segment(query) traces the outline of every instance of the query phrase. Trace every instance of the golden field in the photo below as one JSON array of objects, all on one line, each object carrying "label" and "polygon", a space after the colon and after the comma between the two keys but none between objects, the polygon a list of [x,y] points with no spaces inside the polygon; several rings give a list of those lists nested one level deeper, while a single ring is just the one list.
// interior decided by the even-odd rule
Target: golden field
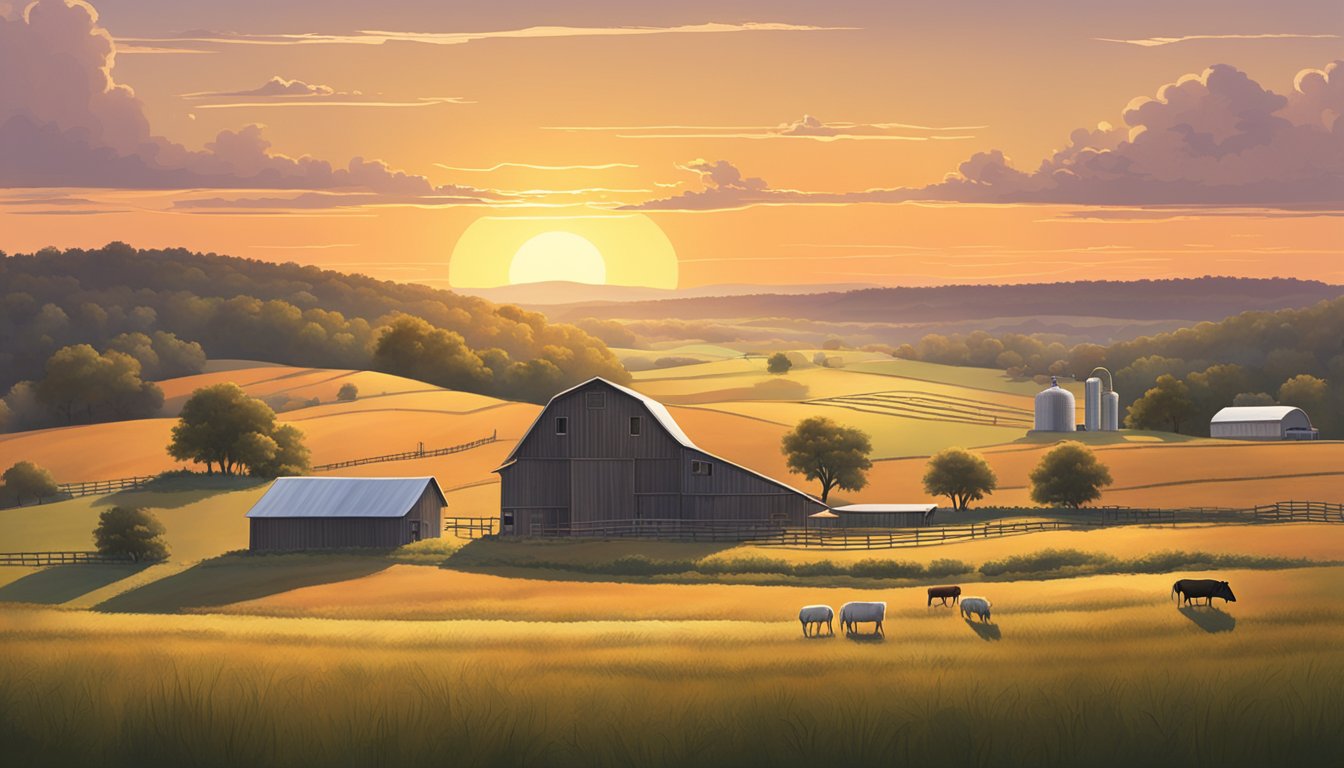
[{"label": "golden field", "polygon": [[[451,595],[451,620],[385,621],[206,615],[120,615],[12,607],[0,611],[0,741],[15,764],[380,765],[809,765],[824,763],[1075,766],[1190,765],[1330,765],[1344,759],[1344,740],[1334,716],[1344,705],[1344,608],[1337,591],[1344,568],[1230,574],[1241,601],[1224,608],[1177,609],[1167,597],[1171,576],[1125,577],[993,585],[994,622],[965,622],[948,609],[926,609],[918,590],[890,590],[871,595],[781,588],[664,586],[675,598],[647,592],[653,586],[528,582],[534,593],[513,589],[493,600],[464,589]],[[891,602],[885,641],[803,638],[793,617],[802,600],[881,596]],[[411,585],[393,600],[422,600]],[[372,586],[355,597],[375,600]]]}]

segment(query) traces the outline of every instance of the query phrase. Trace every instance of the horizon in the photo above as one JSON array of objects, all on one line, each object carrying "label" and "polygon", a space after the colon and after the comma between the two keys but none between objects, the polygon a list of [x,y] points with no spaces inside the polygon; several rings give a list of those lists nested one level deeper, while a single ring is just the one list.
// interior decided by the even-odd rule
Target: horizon
[{"label": "horizon", "polygon": [[354,2],[254,4],[228,10],[161,2],[42,0],[31,5],[0,1],[0,65],[32,74],[0,97],[0,221],[7,251],[96,246],[120,239],[144,248],[181,247],[279,263],[293,261],[385,279],[470,291],[555,281],[690,290],[725,284],[793,286],[840,283],[909,287],[1181,278],[1217,274],[1344,282],[1344,159],[1338,117],[1344,110],[1344,19],[1333,2],[1300,0],[1286,13],[1249,4],[1140,2],[1122,18],[1091,7],[1061,15],[1054,6],[875,8],[867,4],[683,4],[671,7],[391,3],[375,9]]}]

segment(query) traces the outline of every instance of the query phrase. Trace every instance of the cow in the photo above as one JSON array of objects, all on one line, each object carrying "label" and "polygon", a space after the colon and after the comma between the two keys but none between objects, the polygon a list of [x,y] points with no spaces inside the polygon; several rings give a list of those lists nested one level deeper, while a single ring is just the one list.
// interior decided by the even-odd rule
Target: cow
[{"label": "cow", "polygon": [[814,624],[816,636],[820,636],[821,628],[824,623],[830,636],[834,635],[833,626],[834,610],[828,605],[809,605],[803,607],[799,613],[799,618],[805,638],[811,636],[810,631]]},{"label": "cow", "polygon": [[968,619],[971,614],[975,614],[982,622],[988,622],[991,618],[991,609],[992,605],[988,599],[981,597],[968,596],[960,600],[960,614]]},{"label": "cow", "polygon": [[928,588],[928,601],[927,606],[931,607],[933,599],[937,598],[941,600],[940,605],[947,606],[950,597],[953,605],[956,606],[960,598],[961,592],[960,586],[936,586]]},{"label": "cow", "polygon": [[1213,597],[1222,598],[1225,602],[1236,602],[1236,598],[1231,589],[1228,582],[1209,579],[1181,579],[1174,583],[1172,589],[1172,596],[1180,602],[1190,604],[1193,598],[1196,606],[1198,598],[1206,598],[1206,605],[1211,606]]},{"label": "cow", "polygon": [[848,602],[841,607],[840,620],[844,629],[847,634],[855,634],[857,630],[857,624],[871,622],[875,624],[874,634],[884,636],[883,624],[886,602]]}]

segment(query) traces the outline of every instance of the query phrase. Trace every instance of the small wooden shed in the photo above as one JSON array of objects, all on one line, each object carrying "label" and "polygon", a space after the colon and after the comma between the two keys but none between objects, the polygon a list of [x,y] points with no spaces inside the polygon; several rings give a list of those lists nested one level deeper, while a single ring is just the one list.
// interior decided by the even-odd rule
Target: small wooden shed
[{"label": "small wooden shed", "polygon": [[250,551],[289,551],[349,548],[394,548],[426,538],[439,538],[442,525],[442,510],[448,504],[434,477],[387,478],[304,477],[278,478],[247,514],[250,526]]},{"label": "small wooden shed", "polygon": [[936,504],[857,504],[832,508],[833,512],[838,514],[837,528],[890,528],[917,527],[929,525],[937,508]]}]

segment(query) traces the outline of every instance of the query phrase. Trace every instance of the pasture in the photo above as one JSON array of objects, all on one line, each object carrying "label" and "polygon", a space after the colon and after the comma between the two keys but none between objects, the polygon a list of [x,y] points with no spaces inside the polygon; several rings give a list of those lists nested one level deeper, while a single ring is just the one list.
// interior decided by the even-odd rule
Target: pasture
[{"label": "pasture", "polygon": [[[835,492],[836,502],[923,502],[921,479],[928,455],[949,446],[973,447],[984,452],[999,477],[1000,490],[988,501],[1007,506],[1028,505],[1027,475],[1053,440],[1026,437],[1022,420],[1038,385],[1008,381],[999,372],[872,358],[872,353],[842,353],[854,358],[849,368],[820,368],[805,361],[784,377],[765,374],[763,358],[735,358],[636,373],[634,388],[669,402],[669,409],[697,445],[809,492],[817,490],[786,470],[778,441],[801,418],[822,415],[871,434],[875,461],[866,489]],[[301,428],[317,465],[377,454],[456,445],[496,432],[501,442],[466,454],[345,469],[340,473],[364,475],[435,475],[446,489],[470,489],[449,514],[488,517],[497,509],[497,477],[490,473],[534,419],[539,407],[443,389],[379,373],[298,368],[227,361],[221,370],[161,383],[172,405],[201,385],[232,379],[256,396],[319,397],[320,404],[283,412],[279,420]],[[1115,435],[1074,435],[1094,445],[1116,480],[1099,503],[1140,507],[1243,506],[1288,499],[1344,501],[1344,442],[1246,444],[1153,432],[1126,431]],[[174,421],[168,417],[0,435],[0,467],[28,459],[51,470],[59,482],[98,480],[155,473],[181,467],[164,452]],[[334,402],[335,392],[346,381],[357,382],[361,396],[353,402]]]},{"label": "pasture", "polygon": [[[1224,608],[1178,609],[1168,598],[1171,576],[1109,577],[985,586],[996,607],[992,623],[968,623],[947,608],[925,608],[922,590],[861,591],[860,597],[889,601],[885,641],[803,638],[795,615],[804,602],[837,602],[857,592],[778,587],[579,584],[530,580],[488,596],[469,580],[442,598],[453,610],[452,620],[374,621],[350,616],[324,621],[244,615],[143,615],[8,607],[0,612],[0,744],[14,764],[373,765],[742,765],[883,764],[1064,766],[1334,764],[1344,760],[1344,738],[1333,715],[1344,706],[1344,605],[1336,593],[1344,568],[1228,573],[1241,601]],[[359,590],[347,602],[374,601],[386,581]],[[410,585],[386,602],[425,598]]]}]

